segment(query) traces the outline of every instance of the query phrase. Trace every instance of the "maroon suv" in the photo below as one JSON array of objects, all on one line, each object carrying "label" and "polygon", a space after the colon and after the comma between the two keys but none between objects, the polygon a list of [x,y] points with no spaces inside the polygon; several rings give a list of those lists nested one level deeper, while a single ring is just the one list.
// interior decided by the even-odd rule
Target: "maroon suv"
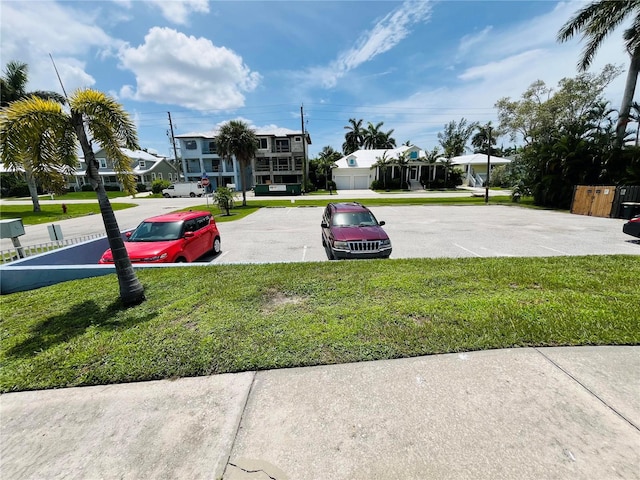
[{"label": "maroon suv", "polygon": [[329,260],[342,259],[369,258],[388,258],[392,251],[391,241],[385,231],[381,227],[385,224],[384,220],[379,222],[368,208],[356,202],[328,204],[324,212],[322,223],[322,242]]}]

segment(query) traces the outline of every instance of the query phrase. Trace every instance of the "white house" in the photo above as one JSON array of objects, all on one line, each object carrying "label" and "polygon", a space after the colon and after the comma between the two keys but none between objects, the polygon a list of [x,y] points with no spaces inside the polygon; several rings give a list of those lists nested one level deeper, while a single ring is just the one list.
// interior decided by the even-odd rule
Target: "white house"
[{"label": "white house", "polygon": [[[474,187],[484,186],[484,183],[487,177],[487,155],[478,153],[477,154],[458,156],[451,158],[451,164],[463,170],[463,185]],[[512,160],[507,158],[494,156],[490,156],[489,161],[491,170],[498,165],[503,165],[510,164]]]},{"label": "white house", "polygon": [[[427,173],[428,164],[425,159],[425,152],[418,147],[404,145],[391,149],[362,149],[345,156],[336,162],[337,167],[332,170],[332,178],[338,190],[346,190],[369,189],[373,181],[381,177],[378,169],[372,166],[381,158],[396,159],[403,155],[407,157],[408,163],[406,171],[407,175],[407,180],[412,190],[422,188],[421,180]],[[399,177],[400,169],[395,165],[391,165],[391,178]],[[433,168],[432,176],[435,172]]]}]

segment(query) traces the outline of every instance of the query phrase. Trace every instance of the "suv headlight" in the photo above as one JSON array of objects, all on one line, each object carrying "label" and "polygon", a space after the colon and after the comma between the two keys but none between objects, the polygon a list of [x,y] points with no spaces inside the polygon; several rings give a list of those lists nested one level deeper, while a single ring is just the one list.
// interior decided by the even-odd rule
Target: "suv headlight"
[{"label": "suv headlight", "polygon": [[348,250],[348,242],[340,241],[334,241],[334,248],[339,249]]},{"label": "suv headlight", "polygon": [[391,244],[390,239],[384,239],[386,240],[381,240],[380,245],[383,246],[390,246]]}]

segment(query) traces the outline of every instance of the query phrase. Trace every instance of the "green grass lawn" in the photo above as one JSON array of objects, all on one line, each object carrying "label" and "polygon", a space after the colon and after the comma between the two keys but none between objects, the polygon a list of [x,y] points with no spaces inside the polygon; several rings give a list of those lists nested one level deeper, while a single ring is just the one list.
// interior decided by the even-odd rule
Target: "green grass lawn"
[{"label": "green grass lawn", "polygon": [[451,352],[529,346],[587,345],[624,345],[640,343],[640,323],[638,319],[638,279],[640,275],[640,256],[590,256],[584,257],[430,259],[411,259],[241,265],[221,265],[141,270],[137,274],[144,285],[147,301],[130,309],[121,308],[118,301],[118,283],[115,275],[68,282],[36,290],[3,296],[0,305],[0,392],[114,383],[253,370],[395,358]]},{"label": "green grass lawn", "polygon": [[[72,203],[66,204],[68,212],[64,213],[60,204],[49,204],[41,203],[41,212],[33,212],[33,205],[17,204],[14,205],[5,203],[0,206],[0,219],[21,218],[24,225],[31,225],[54,222],[76,217],[92,214],[100,214],[100,208],[97,199],[95,204],[83,203]],[[113,210],[119,210],[136,206],[136,204],[124,203],[111,203]]]}]

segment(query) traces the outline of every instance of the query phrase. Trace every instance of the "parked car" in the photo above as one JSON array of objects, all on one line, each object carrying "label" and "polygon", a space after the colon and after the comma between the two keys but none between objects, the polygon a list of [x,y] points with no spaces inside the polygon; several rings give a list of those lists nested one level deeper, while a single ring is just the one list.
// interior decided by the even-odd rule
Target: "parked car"
[{"label": "parked car", "polygon": [[165,198],[180,197],[200,197],[206,193],[206,188],[200,183],[177,183],[176,184],[172,184],[167,188],[162,190],[162,194]]},{"label": "parked car", "polygon": [[382,221],[379,222],[368,208],[357,202],[350,202],[346,203],[329,203],[324,212],[321,225],[322,231],[322,243],[325,248],[329,260],[342,259],[373,258],[388,258],[392,251],[390,239],[382,227],[386,223]]},{"label": "parked car", "polygon": [[[210,212],[205,211],[174,212],[172,213],[149,218],[145,220],[133,231],[125,234],[127,238],[124,243],[132,263],[170,263],[191,262],[211,251],[216,254],[220,253],[221,249],[220,235],[215,222]],[[99,260],[99,264],[113,264],[112,252],[108,248]]]},{"label": "parked car", "polygon": [[623,225],[623,232],[629,235],[640,238],[640,215],[638,215],[633,218]]}]

